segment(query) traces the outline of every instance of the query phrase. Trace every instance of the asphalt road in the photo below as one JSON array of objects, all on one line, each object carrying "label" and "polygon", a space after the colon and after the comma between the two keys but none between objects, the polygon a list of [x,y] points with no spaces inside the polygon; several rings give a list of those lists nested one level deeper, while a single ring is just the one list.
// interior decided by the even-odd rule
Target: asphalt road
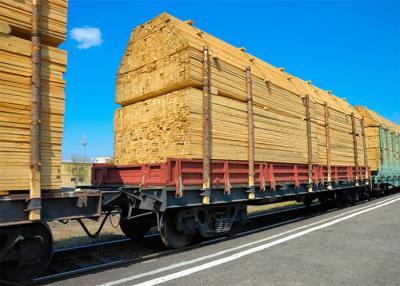
[{"label": "asphalt road", "polygon": [[202,247],[197,249],[165,257],[144,263],[115,268],[101,272],[56,282],[52,285],[95,285],[110,286],[141,285],[183,285],[187,286],[208,285],[352,285],[400,285],[400,195],[398,194],[332,212],[291,224]]}]

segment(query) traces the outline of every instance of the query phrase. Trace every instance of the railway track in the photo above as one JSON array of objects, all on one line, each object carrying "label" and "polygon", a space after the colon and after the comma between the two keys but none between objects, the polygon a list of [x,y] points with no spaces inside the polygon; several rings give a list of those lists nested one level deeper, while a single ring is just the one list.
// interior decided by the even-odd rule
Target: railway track
[{"label": "railway track", "polygon": [[[143,242],[138,243],[128,239],[124,239],[56,250],[54,253],[52,261],[45,273],[37,279],[33,280],[32,284],[37,285],[45,284],[114,267],[119,266],[139,263],[143,263],[170,255],[192,250],[203,246],[217,243],[221,241],[232,239],[281,226],[331,212],[341,208],[336,207],[332,201],[325,204],[316,203],[307,207],[303,206],[291,207],[274,211],[269,211],[249,216],[248,223],[235,233],[230,235],[207,240],[199,240],[191,246],[180,249],[167,249],[162,242],[160,238],[160,234],[156,232],[145,236]],[[357,205],[366,202],[365,199],[352,204]],[[379,197],[372,197],[371,202]]]},{"label": "railway track", "polygon": [[81,275],[127,264],[141,263],[181,252],[188,251],[203,246],[234,238],[269,229],[305,219],[330,211],[334,210],[334,208],[329,209],[321,204],[315,204],[308,207],[301,206],[275,211],[262,213],[250,216],[248,223],[234,234],[228,236],[224,236],[208,240],[198,241],[194,245],[181,249],[166,249],[160,239],[160,235],[157,233],[146,235],[144,241],[140,243],[133,242],[129,239],[122,239],[113,241],[55,250],[52,261],[45,273],[40,277],[34,280],[32,284],[39,285],[69,278],[74,276]]}]

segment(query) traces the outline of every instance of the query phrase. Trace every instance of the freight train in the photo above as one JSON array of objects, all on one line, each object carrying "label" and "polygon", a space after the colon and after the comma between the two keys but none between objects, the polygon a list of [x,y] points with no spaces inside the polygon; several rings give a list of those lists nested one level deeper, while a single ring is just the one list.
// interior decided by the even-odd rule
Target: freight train
[{"label": "freight train", "polygon": [[[40,0],[32,6],[32,63],[32,78],[37,77],[33,83],[32,122],[30,128],[30,160],[27,165],[31,173],[29,186],[4,187],[0,191],[0,281],[4,283],[24,283],[36,277],[46,268],[52,257],[52,234],[46,222],[77,220],[91,238],[97,236],[101,230],[92,235],[84,224],[85,219],[105,220],[110,213],[120,213],[120,229],[133,240],[141,240],[152,227],[157,226],[165,245],[172,248],[181,248],[190,244],[195,236],[210,237],[228,234],[247,221],[247,205],[256,205],[288,200],[298,200],[308,205],[317,198],[322,204],[332,200],[339,206],[382,195],[398,187],[400,182],[400,127],[365,108],[356,109],[333,95],[247,54],[243,48],[237,49],[193,27],[192,21],[183,22],[167,14],[163,14],[137,28],[132,34],[127,52],[122,60],[117,81],[117,101],[122,107],[116,112],[115,149],[116,164],[95,164],[92,171],[92,186],[78,189],[72,192],[46,187],[38,175],[46,166],[40,165],[40,149],[53,147],[51,141],[45,143],[37,136],[38,118],[45,116],[35,104],[48,97],[51,105],[51,89],[41,96],[38,84],[41,80],[37,67],[41,63],[39,50],[40,42]],[[3,95],[19,85],[4,84],[7,79],[3,76],[0,80]],[[8,113],[9,117],[14,111],[0,109],[1,114]],[[14,175],[0,179],[13,182]],[[143,130],[152,131],[151,135],[143,136]],[[54,180],[50,173],[45,175],[48,180]],[[51,38],[52,33],[47,30],[43,33]],[[19,25],[9,20],[11,27]],[[4,154],[10,151],[0,149]],[[5,166],[9,161],[1,162]],[[147,58],[148,62],[139,61]]]}]

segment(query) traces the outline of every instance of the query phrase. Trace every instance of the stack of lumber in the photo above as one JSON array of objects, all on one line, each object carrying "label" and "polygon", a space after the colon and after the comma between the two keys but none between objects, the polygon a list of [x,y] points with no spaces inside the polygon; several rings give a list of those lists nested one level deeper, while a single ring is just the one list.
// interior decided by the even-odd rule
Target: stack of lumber
[{"label": "stack of lumber", "polygon": [[367,108],[368,107],[362,106],[354,106],[355,110],[364,118],[366,128],[367,127],[383,127],[390,130],[390,131],[398,133],[400,130],[400,125],[397,124],[383,117],[374,111]]},{"label": "stack of lumber", "polygon": [[202,50],[205,43],[209,46],[213,58],[211,71],[213,79],[212,85],[222,94],[226,94],[240,100],[246,100],[245,68],[250,65],[252,69],[254,83],[258,86],[261,93],[265,94],[270,85],[289,92],[299,95],[309,94],[312,100],[322,102],[327,101],[330,107],[351,113],[353,109],[347,102],[334,96],[329,92],[312,85],[310,81],[306,82],[287,73],[281,68],[277,68],[223,41],[193,27],[168,14],[164,13],[159,16],[135,29],[132,33],[127,48],[120,64],[117,77],[116,96],[116,102],[124,106],[145,99],[184,87],[202,87]]},{"label": "stack of lumber", "polygon": [[359,159],[361,166],[363,155],[360,120],[355,110],[344,100],[338,98],[332,94],[279,69],[188,24],[164,13],[134,30],[118,70],[116,89],[116,102],[122,105],[115,113],[115,160],[117,164],[125,164],[159,162],[172,158],[203,159],[203,96],[202,92],[203,70],[203,46],[207,45],[211,54],[211,139],[212,159],[233,160],[248,160],[248,127],[246,67],[251,66],[255,136],[255,151],[256,161],[287,163],[308,163],[306,107],[304,98],[307,94],[311,99],[312,155],[314,164],[327,165],[327,156],[324,103],[328,104],[333,165],[355,166],[351,113],[355,113]]},{"label": "stack of lumber", "polygon": [[[67,8],[67,0],[47,0],[45,1],[41,0],[41,23],[40,27],[42,34],[42,41],[43,43],[55,46],[61,43],[65,40],[66,34]],[[0,0],[0,22],[4,22],[11,26],[14,35],[30,40],[31,32],[32,0]]]},{"label": "stack of lumber", "polygon": [[[30,33],[31,9],[31,1],[18,1],[0,0],[0,68],[0,193],[12,191],[26,191],[30,189],[30,169],[32,89],[31,79],[32,75],[32,43],[26,33]],[[42,44],[41,53],[41,111],[40,118],[41,190],[56,190],[60,188],[61,180],[61,150],[63,126],[64,102],[64,93],[65,83],[63,76],[66,69],[67,59],[66,52],[51,45]],[[66,1],[60,0],[42,1],[42,26],[44,34],[50,37],[53,43],[58,43],[64,39],[66,18]]]},{"label": "stack of lumber", "polygon": [[400,158],[399,154],[400,148],[400,139],[399,135],[400,129],[400,125],[394,123],[384,118],[375,112],[363,106],[356,106],[355,108],[359,114],[363,117],[365,121],[368,156],[369,165],[373,171],[377,171],[384,165],[393,165],[400,166]]},{"label": "stack of lumber", "polygon": [[[186,88],[118,109],[115,118],[115,146],[117,163],[150,162],[157,162],[164,161],[168,158],[202,158],[203,120],[202,91],[195,88]],[[282,110],[270,110],[255,106],[254,111],[256,160],[261,161],[291,162],[295,161],[307,163],[307,155],[304,151],[307,147],[306,122],[295,114],[288,116],[282,115]],[[212,108],[211,146],[213,159],[247,160],[248,142],[247,103],[215,94],[211,98]],[[294,100],[293,105],[304,109],[301,99],[297,104]],[[283,128],[288,132],[282,132]]]}]

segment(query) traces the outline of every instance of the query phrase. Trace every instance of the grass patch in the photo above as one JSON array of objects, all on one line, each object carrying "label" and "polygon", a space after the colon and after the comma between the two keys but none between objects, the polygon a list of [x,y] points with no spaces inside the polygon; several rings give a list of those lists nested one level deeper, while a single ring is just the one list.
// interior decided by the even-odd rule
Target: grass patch
[{"label": "grass patch", "polygon": [[[67,225],[57,221],[49,223],[49,227],[51,228],[53,236],[54,242],[54,248],[57,249],[66,248],[80,245],[84,245],[120,239],[125,238],[125,236],[120,229],[118,224],[119,220],[119,215],[113,216],[115,217],[110,216],[107,220],[100,235],[97,239],[93,239],[88,237],[80,225],[77,221],[69,221]],[[91,233],[95,233],[100,225],[103,217],[98,221],[88,220],[83,220],[84,223],[90,231]]]},{"label": "grass patch", "polygon": [[288,201],[263,205],[253,206],[251,205],[247,206],[247,211],[249,215],[253,215],[266,212],[275,211],[286,209],[289,209],[295,207],[300,206],[303,204],[293,200],[295,201]]}]

